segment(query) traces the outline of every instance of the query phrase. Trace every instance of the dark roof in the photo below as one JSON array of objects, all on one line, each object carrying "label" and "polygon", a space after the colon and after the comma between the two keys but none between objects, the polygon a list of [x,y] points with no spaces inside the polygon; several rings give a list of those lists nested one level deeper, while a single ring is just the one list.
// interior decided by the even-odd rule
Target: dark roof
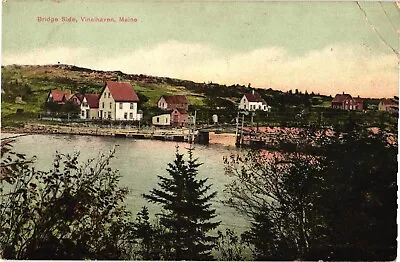
[{"label": "dark roof", "polygon": [[80,100],[78,101],[82,102],[85,95],[83,94],[75,94],[75,96]]},{"label": "dark roof", "polygon": [[365,99],[364,98],[356,97],[357,98],[353,98],[355,102],[364,102]]},{"label": "dark roof", "polygon": [[336,94],[335,98],[331,101],[334,102],[341,103],[346,100],[348,99],[352,99],[352,96],[349,94]]},{"label": "dark roof", "polygon": [[181,114],[187,114],[189,113],[185,110],[180,108],[176,108],[172,110],[171,113],[175,111],[175,110],[179,112]]},{"label": "dark roof", "polygon": [[[69,96],[68,100],[70,101],[74,98],[75,98],[79,101],[77,101],[77,105],[80,105],[82,103],[84,96],[84,94],[73,94]],[[67,96],[66,97],[67,99]]]},{"label": "dark roof", "polygon": [[186,96],[182,95],[173,95],[167,96],[163,95],[162,97],[164,97],[165,101],[169,104],[187,104],[188,102]]},{"label": "dark roof", "polygon": [[385,98],[383,99],[382,99],[380,103],[384,105],[398,105],[398,102],[395,101],[391,99],[387,99]]},{"label": "dark roof", "polygon": [[49,96],[51,93],[52,98],[54,102],[62,102],[65,95],[66,100],[67,98],[68,100],[71,95],[71,91],[69,90],[51,90]]},{"label": "dark roof", "polygon": [[255,92],[253,93],[247,93],[244,95],[249,102],[261,102],[265,104],[266,104],[265,100],[257,93]]},{"label": "dark roof", "polygon": [[132,85],[128,82],[117,82],[107,81],[106,84],[113,98],[116,102],[136,102],[140,101],[136,93],[133,89]]},{"label": "dark roof", "polygon": [[99,103],[100,95],[98,94],[86,94],[84,95],[90,108],[99,108]]}]

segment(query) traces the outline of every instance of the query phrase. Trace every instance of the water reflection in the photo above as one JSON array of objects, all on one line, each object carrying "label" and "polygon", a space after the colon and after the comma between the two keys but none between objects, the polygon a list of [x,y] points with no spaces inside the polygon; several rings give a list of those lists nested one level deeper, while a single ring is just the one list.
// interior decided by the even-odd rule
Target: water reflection
[{"label": "water reflection", "polygon": [[[30,135],[20,137],[16,140],[15,147],[16,151],[25,153],[28,157],[34,155],[38,156],[35,165],[38,170],[47,170],[51,168],[54,157],[57,151],[65,154],[68,153],[80,152],[80,157],[84,162],[88,159],[97,157],[101,153],[107,153],[116,146],[115,158],[111,160],[111,167],[119,170],[122,176],[121,181],[121,185],[130,188],[130,193],[127,199],[127,206],[135,215],[143,205],[148,206],[150,211],[153,215],[160,211],[158,206],[149,203],[143,199],[141,195],[148,192],[158,184],[158,175],[165,175],[167,164],[174,160],[174,155],[178,147],[180,152],[185,152],[188,145],[187,143],[165,142],[150,140],[137,140],[125,138],[64,135]],[[209,183],[213,184],[212,190],[219,192],[213,204],[217,211],[218,219],[222,220],[223,225],[233,228],[240,232],[248,225],[248,221],[234,210],[223,205],[220,201],[223,197],[223,193],[224,185],[230,181],[230,178],[224,175],[223,156],[229,155],[233,149],[229,149],[222,146],[206,146],[196,145],[194,154],[203,164],[199,169],[199,175],[203,178],[207,177]]]}]

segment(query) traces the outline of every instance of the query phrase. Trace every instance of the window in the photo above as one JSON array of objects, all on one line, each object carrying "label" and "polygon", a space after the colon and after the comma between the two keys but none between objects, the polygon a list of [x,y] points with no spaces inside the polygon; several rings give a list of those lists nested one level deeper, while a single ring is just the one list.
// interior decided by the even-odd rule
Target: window
[{"label": "window", "polygon": [[108,114],[108,118],[111,118],[111,111],[109,111]]},{"label": "window", "polygon": [[133,103],[130,103],[130,109],[134,109],[134,107]]},{"label": "window", "polygon": [[123,103],[121,101],[119,104],[119,109],[123,109]]},{"label": "window", "polygon": [[107,112],[104,112],[104,118],[108,117],[107,116]]},{"label": "window", "polygon": [[106,91],[104,94],[104,98],[106,98]]},{"label": "window", "polygon": [[110,93],[108,93],[108,98],[110,98]]},{"label": "window", "polygon": [[127,119],[127,112],[125,112],[124,115],[124,119]]},{"label": "window", "polygon": [[132,111],[129,115],[129,118],[132,119],[133,119],[133,115]]},{"label": "window", "polygon": [[165,123],[168,123],[168,118],[165,118]]},{"label": "window", "polygon": [[85,111],[83,109],[81,112],[82,117],[86,116],[85,115]]},{"label": "window", "polygon": [[160,121],[159,122],[159,117],[157,117],[156,122],[159,123]]},{"label": "window", "polygon": [[260,104],[258,109],[261,109],[261,105]]},{"label": "window", "polygon": [[244,105],[244,109],[246,109],[246,105]]},{"label": "window", "polygon": [[110,109],[112,109],[112,102],[110,102]]},{"label": "window", "polygon": [[102,108],[104,108],[104,102],[102,102]]}]

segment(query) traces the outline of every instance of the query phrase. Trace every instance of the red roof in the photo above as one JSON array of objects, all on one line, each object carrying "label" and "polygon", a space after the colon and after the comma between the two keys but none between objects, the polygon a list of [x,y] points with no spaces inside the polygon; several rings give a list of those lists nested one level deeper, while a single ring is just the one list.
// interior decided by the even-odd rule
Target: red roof
[{"label": "red roof", "polygon": [[69,90],[51,90],[50,94],[54,102],[63,102],[63,99],[65,95],[65,99],[69,99],[69,98],[71,95],[71,91]]},{"label": "red roof", "polygon": [[261,103],[266,104],[266,102],[258,93],[254,92],[255,93],[247,93],[244,95],[250,103],[251,102],[263,102]]},{"label": "red roof", "polygon": [[188,102],[186,96],[182,95],[172,95],[170,96],[163,96],[167,104],[187,104]]},{"label": "red roof", "polygon": [[90,108],[99,108],[99,103],[100,95],[98,94],[85,94],[84,97],[85,97]]},{"label": "red roof", "polygon": [[131,84],[128,82],[117,82],[107,81],[106,84],[113,98],[116,102],[137,102],[140,100],[139,99]]},{"label": "red roof", "polygon": [[349,94],[336,94],[335,98],[331,101],[334,102],[341,103],[346,100],[348,99],[352,99],[351,95]]}]

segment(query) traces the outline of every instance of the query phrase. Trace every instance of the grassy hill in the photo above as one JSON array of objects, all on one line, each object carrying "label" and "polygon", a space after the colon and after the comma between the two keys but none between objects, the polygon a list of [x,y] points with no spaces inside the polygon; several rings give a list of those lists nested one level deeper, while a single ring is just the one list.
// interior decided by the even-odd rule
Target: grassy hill
[{"label": "grassy hill", "polygon": [[[190,111],[197,110],[198,121],[205,123],[210,121],[212,114],[218,114],[220,122],[230,122],[235,118],[237,111],[237,103],[244,94],[255,88],[273,109],[271,113],[258,113],[254,116],[254,120],[262,124],[279,125],[286,124],[290,125],[296,122],[308,123],[321,121],[323,117],[325,121],[346,118],[350,113],[354,116],[362,117],[359,112],[352,112],[332,110],[330,106],[331,97],[313,93],[289,92],[238,85],[225,86],[214,83],[198,83],[191,81],[171,78],[132,74],[128,74],[118,71],[104,71],[94,70],[68,65],[46,65],[42,66],[11,65],[2,67],[2,91],[1,118],[3,126],[18,124],[28,121],[35,121],[38,115],[43,109],[43,105],[50,90],[55,89],[68,89],[76,93],[100,93],[105,81],[129,81],[139,95],[140,101],[139,108],[144,111],[145,121],[149,122],[151,116],[157,112],[156,103],[160,96],[166,94],[185,94],[191,104]],[[26,104],[17,104],[14,99],[19,95]],[[368,100],[370,104],[376,104],[379,100]]]}]

